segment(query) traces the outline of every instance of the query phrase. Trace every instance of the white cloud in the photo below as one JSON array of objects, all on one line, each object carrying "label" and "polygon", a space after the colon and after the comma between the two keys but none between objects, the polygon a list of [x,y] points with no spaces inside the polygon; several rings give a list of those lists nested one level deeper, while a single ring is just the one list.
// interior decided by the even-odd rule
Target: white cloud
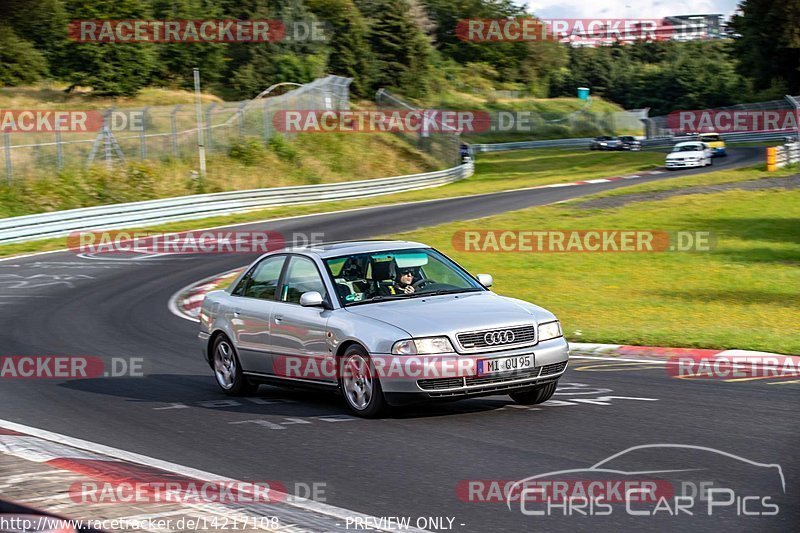
[{"label": "white cloud", "polygon": [[555,18],[636,18],[640,19],[659,18],[670,15],[704,14],[719,13],[728,16],[734,12],[739,0],[582,0],[528,0],[527,4],[530,10],[538,17],[546,19]]}]

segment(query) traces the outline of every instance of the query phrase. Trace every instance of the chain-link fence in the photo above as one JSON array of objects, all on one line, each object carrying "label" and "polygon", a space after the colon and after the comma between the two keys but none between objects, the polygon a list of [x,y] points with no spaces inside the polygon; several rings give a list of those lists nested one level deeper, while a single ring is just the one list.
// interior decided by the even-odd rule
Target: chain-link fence
[{"label": "chain-link fence", "polygon": [[[743,112],[749,114],[757,114],[772,111],[777,112],[777,118],[776,123],[780,125],[773,131],[778,132],[784,132],[788,135],[797,133],[797,127],[787,128],[781,127],[787,122],[781,118],[796,111],[794,103],[800,101],[800,96],[788,96],[781,100],[778,100],[741,104],[716,108],[702,111],[707,111],[716,115],[726,112]],[[679,127],[680,121],[676,118],[678,111],[670,115],[651,117],[646,120],[646,138],[668,137],[685,132]],[[746,127],[742,126],[736,129],[737,133],[764,131],[769,128]],[[745,125],[758,124],[754,121],[744,121]]]},{"label": "chain-link fence", "polygon": [[[104,125],[97,131],[85,133],[48,132],[2,133],[1,165],[8,180],[54,172],[69,166],[81,166],[101,162],[109,164],[123,160],[161,160],[173,158],[197,158],[198,122],[196,105],[190,104],[168,106],[155,106],[140,108],[116,108],[101,110]],[[217,102],[202,104],[200,112],[207,154],[224,153],[238,140],[244,137],[258,137],[266,141],[275,134],[273,119],[276,113],[286,110],[349,110],[349,86],[352,79],[329,75],[276,96],[262,93],[263,97],[239,102]],[[133,122],[135,117],[137,124],[133,129],[119,122],[127,120]]]},{"label": "chain-link fence", "polygon": [[[435,129],[443,131],[423,131],[419,132],[403,131],[395,131],[394,133],[402,137],[411,144],[428,153],[438,160],[451,167],[460,163],[461,159],[459,147],[461,143],[459,132],[453,129],[451,133],[445,124]],[[376,103],[381,110],[401,111],[422,111],[385,89],[380,89],[376,95]]]}]

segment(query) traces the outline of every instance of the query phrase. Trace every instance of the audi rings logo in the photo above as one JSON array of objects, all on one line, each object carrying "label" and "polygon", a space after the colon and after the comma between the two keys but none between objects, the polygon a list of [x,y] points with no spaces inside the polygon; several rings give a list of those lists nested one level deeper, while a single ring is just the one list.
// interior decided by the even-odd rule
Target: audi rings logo
[{"label": "audi rings logo", "polygon": [[484,336],[484,340],[487,345],[507,344],[514,342],[515,338],[514,332],[511,330],[501,330],[499,331],[495,331],[487,332]]}]

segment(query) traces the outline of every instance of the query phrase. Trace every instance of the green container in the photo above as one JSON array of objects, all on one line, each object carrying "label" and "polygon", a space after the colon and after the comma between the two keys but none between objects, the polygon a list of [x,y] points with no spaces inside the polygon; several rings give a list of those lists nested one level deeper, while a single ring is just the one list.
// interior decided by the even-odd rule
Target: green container
[{"label": "green container", "polygon": [[577,90],[577,94],[579,99],[584,100],[588,100],[589,98],[590,93],[590,89],[586,87],[579,87]]}]

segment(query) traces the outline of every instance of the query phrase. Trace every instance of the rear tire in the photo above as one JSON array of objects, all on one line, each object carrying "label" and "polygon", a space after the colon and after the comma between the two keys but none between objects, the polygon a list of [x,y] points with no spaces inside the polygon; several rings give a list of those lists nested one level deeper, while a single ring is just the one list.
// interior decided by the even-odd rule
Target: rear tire
[{"label": "rear tire", "polygon": [[382,390],[379,377],[366,350],[361,345],[351,345],[345,352],[339,362],[339,384],[348,406],[357,416],[365,418],[374,418],[380,415],[386,408],[386,402]]},{"label": "rear tire", "polygon": [[244,375],[242,367],[235,349],[232,342],[224,335],[219,335],[214,342],[211,362],[217,384],[224,394],[231,396],[243,396],[252,395],[258,389],[258,385],[249,382]]},{"label": "rear tire", "polygon": [[535,405],[545,402],[551,398],[556,390],[557,386],[557,380],[537,387],[530,390],[509,393],[509,396],[517,403],[523,405]]}]

